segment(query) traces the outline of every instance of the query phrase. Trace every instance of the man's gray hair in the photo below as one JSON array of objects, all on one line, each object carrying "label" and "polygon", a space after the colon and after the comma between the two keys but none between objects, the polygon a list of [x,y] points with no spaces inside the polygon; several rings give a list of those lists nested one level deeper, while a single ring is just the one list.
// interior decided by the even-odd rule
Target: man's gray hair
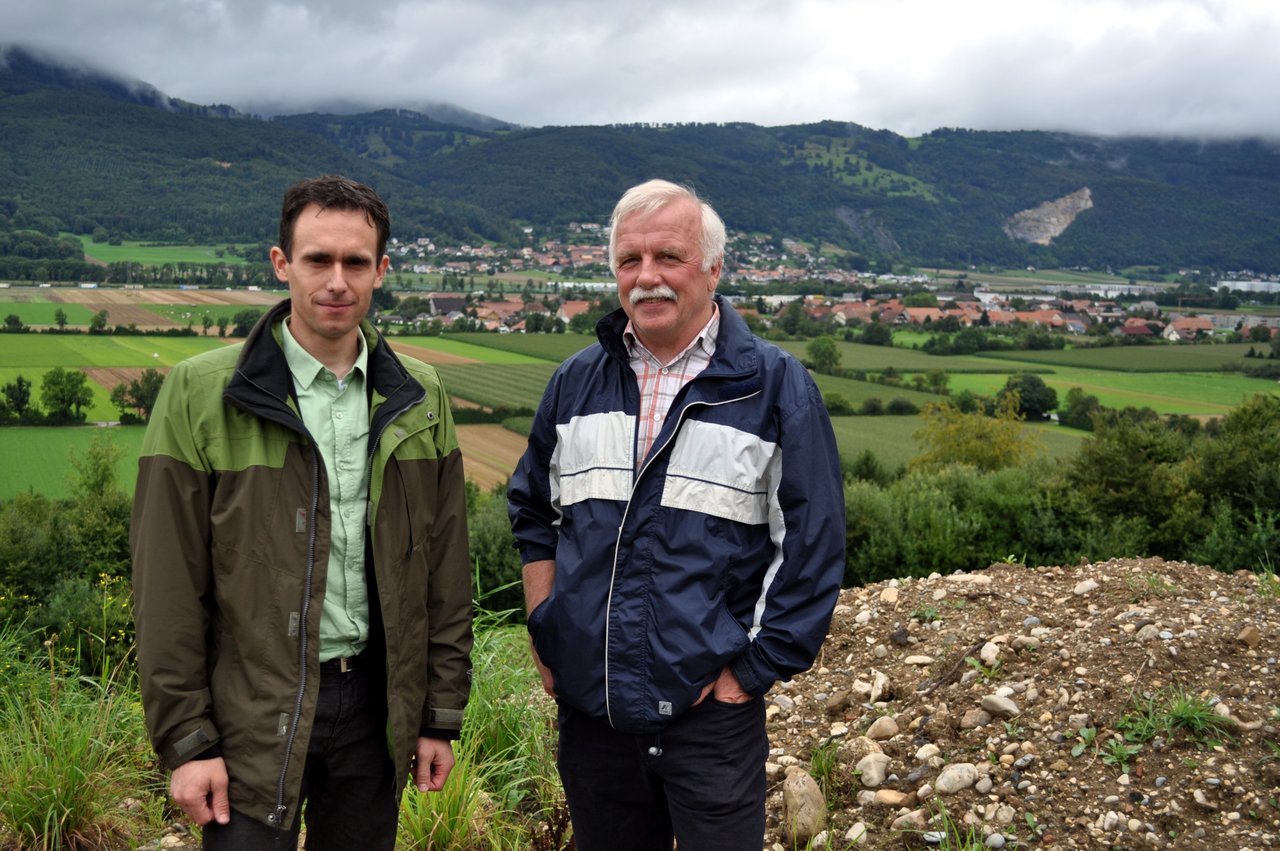
[{"label": "man's gray hair", "polygon": [[701,236],[699,248],[702,255],[701,271],[707,271],[723,258],[726,241],[726,230],[723,221],[711,206],[700,198],[692,188],[660,179],[653,179],[633,187],[625,192],[615,207],[609,222],[610,232],[608,249],[610,270],[616,274],[616,246],[618,226],[621,221],[632,214],[649,215],[678,201],[687,200],[697,203],[701,212]]}]

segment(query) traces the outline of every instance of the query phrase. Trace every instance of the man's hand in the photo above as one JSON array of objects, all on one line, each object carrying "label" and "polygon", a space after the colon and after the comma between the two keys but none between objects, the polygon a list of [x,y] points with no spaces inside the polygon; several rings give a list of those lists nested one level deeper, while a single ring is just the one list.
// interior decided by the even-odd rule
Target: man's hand
[{"label": "man's hand", "polygon": [[221,825],[230,821],[230,809],[228,795],[228,776],[224,760],[220,757],[207,759],[197,759],[186,762],[173,771],[170,786],[170,794],[185,813],[201,827],[215,820]]},{"label": "man's hand", "polygon": [[533,661],[541,678],[544,690],[548,695],[554,698],[557,696],[554,689],[554,678],[549,668],[543,664],[530,638],[530,649]]},{"label": "man's hand", "polygon": [[417,741],[414,770],[414,782],[420,792],[437,792],[442,789],[455,763],[450,740],[420,737]]},{"label": "man's hand", "polygon": [[710,694],[716,701],[729,704],[745,703],[753,699],[742,689],[738,680],[730,667],[726,666],[716,680],[704,687],[700,696],[694,704],[695,706],[703,702]]}]

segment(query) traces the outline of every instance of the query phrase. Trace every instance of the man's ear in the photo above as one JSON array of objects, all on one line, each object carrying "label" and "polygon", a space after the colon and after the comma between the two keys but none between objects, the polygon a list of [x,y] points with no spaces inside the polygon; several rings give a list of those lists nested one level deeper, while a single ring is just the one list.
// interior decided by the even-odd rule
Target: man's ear
[{"label": "man's ear", "polygon": [[278,280],[288,284],[288,271],[289,261],[282,249],[277,246],[273,246],[270,251],[269,258],[275,274]]}]

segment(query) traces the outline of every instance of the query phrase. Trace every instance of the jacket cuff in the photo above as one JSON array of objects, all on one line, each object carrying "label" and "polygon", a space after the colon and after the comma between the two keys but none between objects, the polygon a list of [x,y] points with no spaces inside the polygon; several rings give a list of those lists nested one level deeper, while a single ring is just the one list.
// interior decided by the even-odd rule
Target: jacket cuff
[{"label": "jacket cuff", "polygon": [[[209,719],[200,719],[195,727],[184,735],[168,743],[161,753],[162,760],[168,768],[173,769],[193,759],[200,758],[208,758],[221,755],[220,742],[220,734]],[[216,755],[204,756],[207,752],[215,748],[219,751]]]},{"label": "jacket cuff", "polygon": [[424,725],[420,728],[419,737],[452,741],[456,741],[460,739],[460,730],[436,728]]},{"label": "jacket cuff", "polygon": [[729,666],[738,680],[739,684],[746,693],[754,697],[759,697],[767,693],[778,678],[775,672],[760,659],[754,641],[744,653],[731,662]]}]

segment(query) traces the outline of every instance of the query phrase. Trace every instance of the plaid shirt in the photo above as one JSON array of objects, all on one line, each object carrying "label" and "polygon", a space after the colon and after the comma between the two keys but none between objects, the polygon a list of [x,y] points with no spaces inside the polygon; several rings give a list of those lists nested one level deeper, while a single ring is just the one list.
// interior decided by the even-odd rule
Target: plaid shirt
[{"label": "plaid shirt", "polygon": [[663,424],[674,398],[685,385],[708,366],[714,353],[719,324],[718,306],[713,303],[713,315],[696,338],[680,353],[667,364],[660,363],[635,335],[632,324],[628,322],[624,334],[630,365],[637,378],[640,400],[640,413],[637,430],[638,450],[635,469],[639,470]]}]

